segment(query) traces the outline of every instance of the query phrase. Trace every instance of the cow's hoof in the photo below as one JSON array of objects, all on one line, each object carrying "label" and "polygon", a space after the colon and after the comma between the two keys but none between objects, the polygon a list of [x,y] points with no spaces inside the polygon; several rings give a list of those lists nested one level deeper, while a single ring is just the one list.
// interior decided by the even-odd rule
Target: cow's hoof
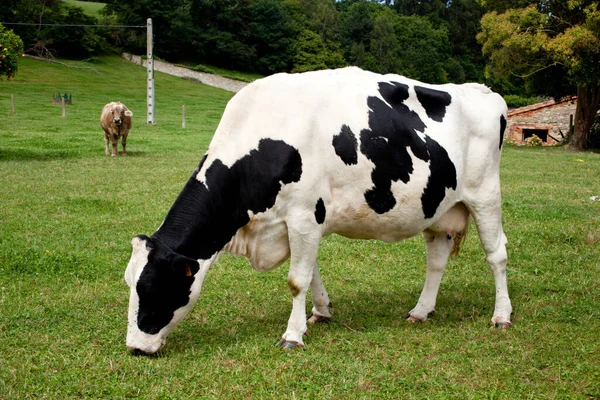
[{"label": "cow's hoof", "polygon": [[435,310],[433,310],[429,312],[426,317],[421,317],[414,315],[411,314],[412,311],[408,313],[407,314],[405,318],[406,318],[408,322],[415,323],[419,323],[423,322],[428,318],[434,315],[435,314]]},{"label": "cow's hoof", "polygon": [[509,321],[505,321],[503,322],[497,322],[494,324],[497,329],[504,330],[510,328],[512,325],[513,324]]},{"label": "cow's hoof", "polygon": [[282,338],[279,341],[276,345],[276,346],[280,347],[285,350],[293,350],[299,347],[302,347],[302,345],[295,341],[288,341]]},{"label": "cow's hoof", "polygon": [[425,319],[420,318],[415,316],[413,316],[409,314],[407,314],[406,318],[408,322],[413,323],[419,323],[424,322]]},{"label": "cow's hoof", "polygon": [[331,321],[331,317],[327,317],[313,314],[311,314],[307,320],[308,325],[309,324],[322,323],[330,323]]},{"label": "cow's hoof", "polygon": [[122,156],[127,156],[127,153],[123,153]]},{"label": "cow's hoof", "polygon": [[115,154],[111,154],[111,157],[115,157],[117,155]]}]

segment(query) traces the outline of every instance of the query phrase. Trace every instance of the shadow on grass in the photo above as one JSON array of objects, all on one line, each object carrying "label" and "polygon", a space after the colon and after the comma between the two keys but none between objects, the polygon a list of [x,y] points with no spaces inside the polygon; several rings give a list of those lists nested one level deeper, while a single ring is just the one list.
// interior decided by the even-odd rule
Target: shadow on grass
[{"label": "shadow on grass", "polygon": [[123,158],[134,157],[134,158],[141,157],[145,157],[148,153],[145,151],[132,151],[128,150],[126,156],[122,155],[121,151],[119,151],[115,157],[111,157],[110,155],[107,155],[103,152],[101,153],[103,157],[105,157],[109,159],[112,158],[118,158],[125,157]]},{"label": "shadow on grass", "polygon": [[[273,346],[285,331],[291,308],[291,298],[288,305],[274,305],[265,312],[239,309],[234,312],[228,310],[209,317],[210,312],[203,310],[201,316],[197,316],[176,329],[170,337],[162,354],[185,352],[187,348],[217,348],[232,347],[242,343],[255,342],[256,337],[273,339]],[[318,329],[309,327],[310,332],[327,332],[340,335],[375,332],[381,328],[397,329],[399,338],[407,330],[418,329],[417,325],[407,322],[406,316],[416,303],[422,288],[419,284],[414,287],[393,291],[359,290],[339,293],[331,299],[334,305],[331,323],[319,325]],[[436,314],[422,324],[438,325],[477,324],[483,319],[487,321],[492,315],[494,309],[493,282],[471,283],[467,292],[440,292]],[[326,340],[324,336],[311,334],[306,340],[316,344]],[[313,305],[307,299],[307,311]],[[264,299],[257,298],[256,301],[262,303]],[[225,303],[219,307],[228,307]]]},{"label": "shadow on grass", "polygon": [[79,156],[80,154],[71,150],[57,150],[35,151],[19,148],[10,149],[4,148],[0,148],[0,161],[47,161],[57,159],[75,158]]}]

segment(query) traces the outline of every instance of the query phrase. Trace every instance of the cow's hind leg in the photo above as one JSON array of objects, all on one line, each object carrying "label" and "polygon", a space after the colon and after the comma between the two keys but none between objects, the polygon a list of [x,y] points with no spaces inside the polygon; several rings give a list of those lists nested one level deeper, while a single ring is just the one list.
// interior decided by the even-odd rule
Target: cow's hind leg
[{"label": "cow's hind leg", "polygon": [[332,307],[328,294],[321,279],[318,265],[315,265],[313,272],[313,277],[310,285],[313,303],[312,313],[307,322],[311,324],[319,322],[329,322],[331,318],[330,308]]},{"label": "cow's hind leg", "polygon": [[494,278],[496,291],[495,302],[495,310],[491,321],[497,327],[501,329],[507,328],[511,326],[510,318],[512,313],[512,307],[508,292],[506,275],[507,255],[506,246],[507,240],[502,228],[501,215],[500,195],[499,190],[494,202],[487,203],[482,206],[471,205],[471,212],[474,218],[482,245],[486,254],[486,259]]},{"label": "cow's hind leg", "polygon": [[288,276],[288,285],[293,297],[293,305],[286,332],[283,335],[278,345],[285,349],[293,349],[298,346],[303,346],[303,335],[307,331],[306,306],[306,296],[312,281],[317,264],[318,250],[319,244],[321,237],[321,230],[315,223],[311,223],[309,217],[305,220],[301,221],[288,221],[288,233],[290,248],[290,268]]},{"label": "cow's hind leg", "polygon": [[422,233],[426,243],[427,253],[427,270],[425,283],[421,294],[416,306],[408,313],[407,318],[409,322],[420,322],[426,320],[428,316],[434,313],[437,295],[442,277],[445,270],[446,264],[454,244],[454,240],[446,233],[439,233],[428,231]]}]

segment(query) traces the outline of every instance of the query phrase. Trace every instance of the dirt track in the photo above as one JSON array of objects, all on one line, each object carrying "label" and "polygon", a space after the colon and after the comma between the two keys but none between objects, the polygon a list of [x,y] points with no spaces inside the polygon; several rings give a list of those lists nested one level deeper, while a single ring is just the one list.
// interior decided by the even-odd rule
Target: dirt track
[{"label": "dirt track", "polygon": [[[154,60],[154,70],[183,78],[191,79],[204,84],[233,92],[237,92],[247,85],[249,83],[222,77],[218,75],[194,71],[165,62]],[[136,64],[146,66],[146,60],[143,60],[140,56],[124,53],[121,55],[126,59]]]}]

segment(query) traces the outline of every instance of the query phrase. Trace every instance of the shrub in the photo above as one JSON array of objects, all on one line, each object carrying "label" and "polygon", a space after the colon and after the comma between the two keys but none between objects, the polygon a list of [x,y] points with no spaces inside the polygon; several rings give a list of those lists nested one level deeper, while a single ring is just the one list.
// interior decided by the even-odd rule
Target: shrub
[{"label": "shrub", "polygon": [[2,76],[6,76],[8,80],[11,80],[14,76],[18,68],[18,58],[23,52],[23,43],[20,37],[11,30],[7,29],[0,23],[0,81]]},{"label": "shrub", "polygon": [[543,141],[536,135],[535,134],[530,137],[528,137],[525,141],[526,146],[533,147],[541,146],[543,145]]},{"label": "shrub", "polygon": [[596,116],[591,126],[588,138],[588,147],[591,149],[600,149],[600,117]]},{"label": "shrub", "polygon": [[509,108],[517,108],[529,105],[538,103],[544,101],[544,99],[539,97],[528,97],[517,95],[505,95],[503,97],[507,104]]}]

